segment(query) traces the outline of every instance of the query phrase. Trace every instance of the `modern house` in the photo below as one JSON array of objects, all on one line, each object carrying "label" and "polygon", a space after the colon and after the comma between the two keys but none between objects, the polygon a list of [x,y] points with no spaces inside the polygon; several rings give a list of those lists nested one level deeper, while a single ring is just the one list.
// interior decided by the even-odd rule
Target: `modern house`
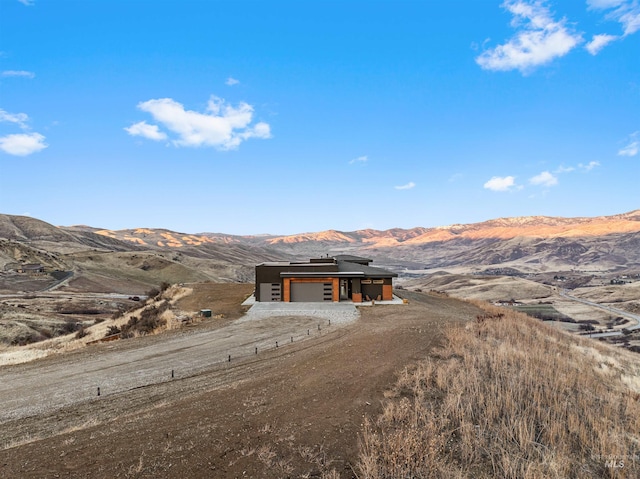
[{"label": "modern house", "polygon": [[17,270],[18,273],[35,274],[43,274],[45,269],[43,265],[39,264],[22,264]]},{"label": "modern house", "polygon": [[371,259],[348,255],[340,255],[332,257],[313,258],[308,262],[265,262],[256,266],[255,300],[262,302],[280,301],[287,302],[298,302],[351,301],[355,303],[374,300],[393,300],[392,280],[397,274],[381,268],[370,266]]}]

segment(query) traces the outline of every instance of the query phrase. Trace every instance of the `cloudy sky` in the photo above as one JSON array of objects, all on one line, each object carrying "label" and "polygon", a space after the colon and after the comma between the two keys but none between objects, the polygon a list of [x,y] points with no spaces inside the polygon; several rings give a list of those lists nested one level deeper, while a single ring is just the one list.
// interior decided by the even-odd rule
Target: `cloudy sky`
[{"label": "cloudy sky", "polygon": [[389,1],[0,0],[0,213],[32,216],[59,225],[85,224],[103,228],[162,227],[187,233],[284,234],[318,230],[434,226],[524,215],[585,216],[616,214],[640,208],[640,0],[509,0]]}]

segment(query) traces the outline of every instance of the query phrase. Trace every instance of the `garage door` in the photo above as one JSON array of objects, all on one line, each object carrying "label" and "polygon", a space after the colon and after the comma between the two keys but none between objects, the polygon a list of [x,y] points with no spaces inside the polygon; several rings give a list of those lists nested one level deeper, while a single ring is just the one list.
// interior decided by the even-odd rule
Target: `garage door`
[{"label": "garage door", "polygon": [[313,302],[332,301],[332,282],[325,283],[301,282],[291,282],[291,302]]}]

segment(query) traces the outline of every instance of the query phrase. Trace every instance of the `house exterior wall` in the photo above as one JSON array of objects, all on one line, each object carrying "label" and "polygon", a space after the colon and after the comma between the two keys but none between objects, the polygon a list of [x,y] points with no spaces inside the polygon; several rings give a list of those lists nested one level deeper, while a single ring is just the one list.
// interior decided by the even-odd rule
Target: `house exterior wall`
[{"label": "house exterior wall", "polygon": [[323,262],[315,264],[308,264],[303,266],[291,265],[266,265],[262,264],[256,266],[255,275],[255,297],[256,301],[271,301],[269,297],[264,299],[260,297],[261,284],[266,283],[280,283],[283,294],[283,301],[284,299],[286,286],[283,281],[280,274],[284,272],[293,272],[297,271],[312,272],[327,272],[328,276],[332,272],[337,272],[337,265],[331,263]]},{"label": "house exterior wall", "polygon": [[[385,271],[378,268],[364,268],[364,271],[358,271],[357,267],[353,270],[345,263],[340,263],[342,270],[337,263],[325,258],[313,259],[308,263],[264,263],[256,266],[256,276],[255,295],[256,301],[277,301],[292,302],[292,283],[331,283],[332,295],[331,301],[340,302],[340,283],[346,281],[348,285],[348,297],[355,303],[373,299],[389,300],[393,299],[392,280],[394,273],[389,272],[387,277]],[[314,288],[307,288],[310,293]],[[299,292],[304,291],[298,287]],[[300,294],[300,298],[305,296]]]},{"label": "house exterior wall", "polygon": [[383,285],[382,299],[386,301],[393,300],[393,294],[392,285],[386,284]]}]

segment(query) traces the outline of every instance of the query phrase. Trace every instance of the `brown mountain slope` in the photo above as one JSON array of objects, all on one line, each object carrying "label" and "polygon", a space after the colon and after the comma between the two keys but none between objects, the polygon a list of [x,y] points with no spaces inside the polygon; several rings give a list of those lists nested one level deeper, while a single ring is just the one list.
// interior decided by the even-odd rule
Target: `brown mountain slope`
[{"label": "brown mountain slope", "polygon": [[[275,252],[266,250],[260,246],[231,241],[224,238],[214,238],[178,233],[167,230],[151,230],[142,228],[120,232],[113,232],[85,226],[58,227],[34,218],[22,216],[0,215],[0,291],[8,293],[16,291],[38,292],[53,286],[58,278],[64,277],[55,270],[73,272],[62,287],[71,291],[141,293],[162,282],[225,281],[250,281],[253,276],[253,268],[256,263],[282,258]],[[37,263],[45,267],[45,274],[34,278],[17,272],[20,265]]]},{"label": "brown mountain slope", "polygon": [[404,244],[418,245],[426,243],[446,241],[462,238],[477,240],[482,239],[510,239],[518,237],[534,237],[541,238],[599,236],[620,233],[640,232],[640,209],[624,214],[610,216],[567,218],[540,216],[501,218],[478,223],[464,225],[458,224],[432,228],[393,229],[381,231],[369,229],[346,232],[331,230],[314,233],[307,233],[285,236],[272,236],[262,239],[266,243],[272,245],[311,242],[360,244],[369,247],[386,247]]},{"label": "brown mountain slope", "polygon": [[350,232],[332,231],[285,236],[277,236],[234,238],[234,240],[266,245],[288,256],[308,256],[343,253],[358,254],[374,258],[377,262],[401,272],[406,268],[416,270],[432,268],[487,266],[513,267],[524,272],[559,271],[580,268],[604,271],[640,266],[640,209],[628,213],[611,216],[568,218],[537,216],[495,219],[479,223],[431,228],[396,229],[381,231],[369,229]]}]

